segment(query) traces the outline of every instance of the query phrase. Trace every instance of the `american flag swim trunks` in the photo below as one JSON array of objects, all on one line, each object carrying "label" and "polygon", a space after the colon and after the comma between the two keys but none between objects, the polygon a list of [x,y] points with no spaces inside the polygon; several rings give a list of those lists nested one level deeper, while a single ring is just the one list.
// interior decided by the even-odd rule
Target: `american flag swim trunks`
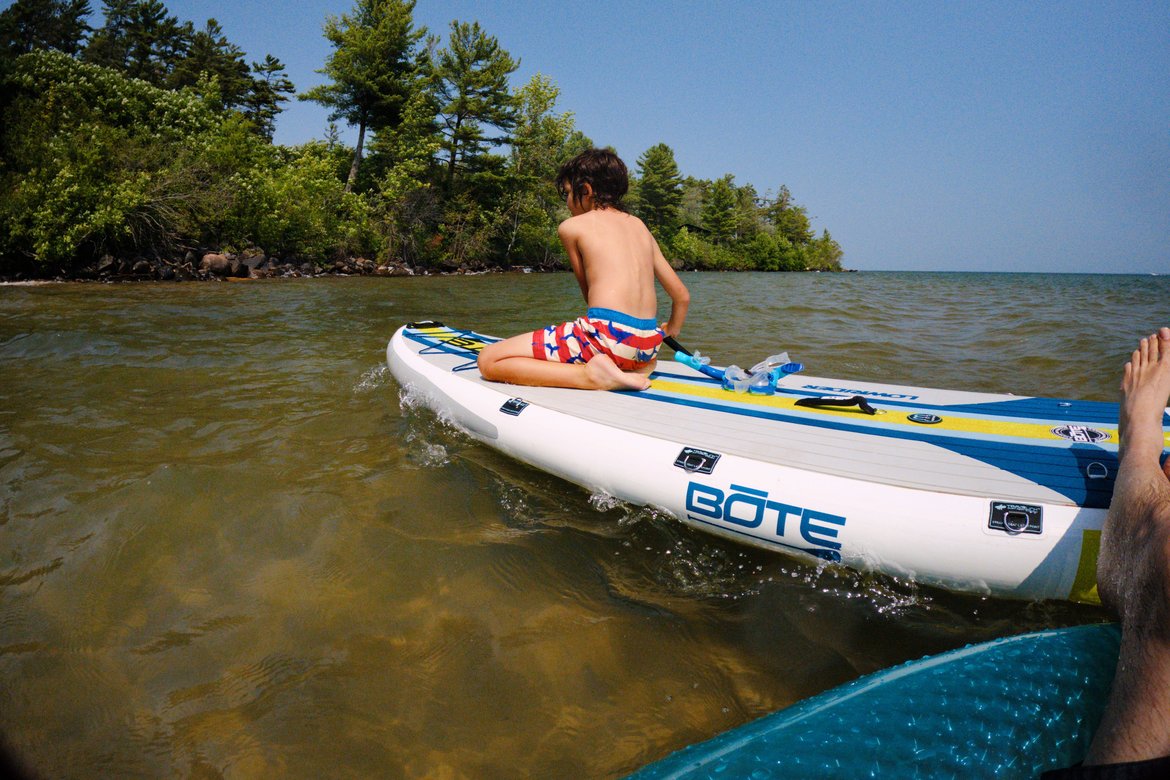
[{"label": "american flag swim trunks", "polygon": [[602,308],[590,308],[585,317],[536,330],[531,334],[534,358],[567,363],[586,363],[599,353],[608,355],[621,370],[635,370],[655,359],[664,336],[655,319],[637,318],[615,310]]}]

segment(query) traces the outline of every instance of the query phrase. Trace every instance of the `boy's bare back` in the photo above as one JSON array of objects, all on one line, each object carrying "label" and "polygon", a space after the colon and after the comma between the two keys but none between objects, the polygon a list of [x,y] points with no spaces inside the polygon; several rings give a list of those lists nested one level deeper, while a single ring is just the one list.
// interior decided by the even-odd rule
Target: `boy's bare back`
[{"label": "boy's bare back", "polygon": [[[682,284],[662,254],[656,240],[640,219],[614,208],[597,208],[574,215],[560,224],[559,234],[588,306],[616,310],[641,318],[654,318],[658,309],[654,284],[657,277],[667,294],[675,298]],[[677,335],[679,330],[664,326],[667,335]]]}]

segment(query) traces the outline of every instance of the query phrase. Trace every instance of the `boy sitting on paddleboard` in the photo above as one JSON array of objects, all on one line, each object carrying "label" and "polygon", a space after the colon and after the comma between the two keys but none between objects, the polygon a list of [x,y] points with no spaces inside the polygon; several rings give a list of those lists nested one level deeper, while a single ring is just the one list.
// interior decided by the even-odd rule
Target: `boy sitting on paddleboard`
[{"label": "boy sitting on paddleboard", "polygon": [[[621,209],[620,200],[628,190],[628,172],[622,160],[610,150],[589,149],[566,163],[559,171],[556,184],[565,197],[572,216],[560,224],[558,232],[589,309],[584,317],[506,339],[483,348],[477,362],[484,379],[525,385],[556,386],[585,389],[646,389],[663,337],[679,335],[689,304],[689,291],[665,259],[655,239],[641,220]],[[672,300],[670,319],[658,327],[655,278]]]}]

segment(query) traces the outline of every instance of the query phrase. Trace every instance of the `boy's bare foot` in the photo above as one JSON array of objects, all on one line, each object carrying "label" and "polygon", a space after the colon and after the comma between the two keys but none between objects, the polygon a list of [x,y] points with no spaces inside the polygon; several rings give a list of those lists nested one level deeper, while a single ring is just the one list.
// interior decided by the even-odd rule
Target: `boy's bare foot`
[{"label": "boy's bare foot", "polygon": [[585,365],[586,375],[597,389],[608,390],[626,389],[633,390],[644,390],[650,387],[650,381],[647,376],[633,372],[623,372],[606,354],[597,354]]}]

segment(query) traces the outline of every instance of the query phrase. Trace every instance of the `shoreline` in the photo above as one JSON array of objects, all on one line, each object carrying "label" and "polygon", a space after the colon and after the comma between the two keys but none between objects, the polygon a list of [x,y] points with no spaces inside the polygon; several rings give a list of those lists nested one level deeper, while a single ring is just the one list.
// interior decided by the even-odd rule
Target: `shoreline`
[{"label": "shoreline", "polygon": [[[192,251],[182,261],[139,258],[130,260],[105,257],[92,265],[68,271],[59,268],[56,274],[37,275],[33,272],[0,273],[0,286],[33,286],[62,283],[212,282],[284,278],[309,278],[358,276],[391,277],[548,273],[569,273],[571,269],[557,265],[540,266],[518,265],[506,267],[467,264],[434,268],[419,268],[401,261],[379,264],[366,258],[346,258],[323,264],[306,261],[273,259],[254,251],[241,254],[214,252],[205,253],[196,263]],[[857,273],[859,269],[841,269],[837,271],[812,269],[803,271],[754,271],[722,270],[715,273]],[[675,267],[679,273],[702,272],[698,269]]]},{"label": "shoreline", "polygon": [[207,252],[200,257],[190,251],[183,260],[137,258],[130,260],[106,256],[97,262],[81,268],[69,270],[58,268],[56,273],[37,274],[34,270],[0,274],[0,286],[33,286],[58,283],[206,282],[237,281],[277,278],[307,278],[355,276],[400,277],[454,275],[478,275],[494,273],[557,273],[569,270],[564,268],[523,266],[501,267],[473,267],[468,265],[434,268],[418,268],[403,262],[378,263],[363,257],[345,258],[322,264],[306,261],[269,258],[260,251],[240,253]]}]

